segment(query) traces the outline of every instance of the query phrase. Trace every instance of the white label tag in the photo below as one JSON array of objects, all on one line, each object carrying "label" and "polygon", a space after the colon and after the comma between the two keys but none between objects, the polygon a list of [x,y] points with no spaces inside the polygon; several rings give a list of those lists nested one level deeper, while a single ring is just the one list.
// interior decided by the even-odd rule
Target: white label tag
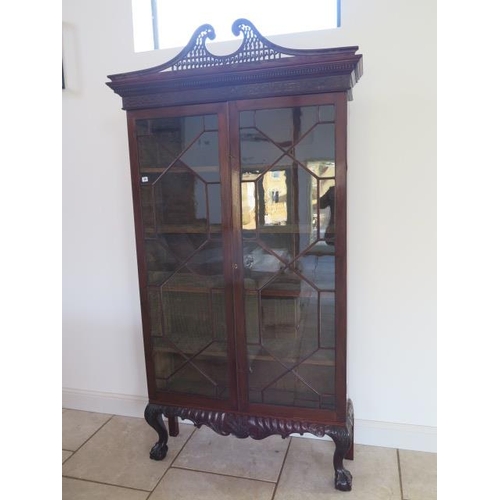
[{"label": "white label tag", "polygon": [[144,183],[148,182],[148,180],[149,180],[147,176],[143,176],[142,178],[141,176],[141,181]]}]

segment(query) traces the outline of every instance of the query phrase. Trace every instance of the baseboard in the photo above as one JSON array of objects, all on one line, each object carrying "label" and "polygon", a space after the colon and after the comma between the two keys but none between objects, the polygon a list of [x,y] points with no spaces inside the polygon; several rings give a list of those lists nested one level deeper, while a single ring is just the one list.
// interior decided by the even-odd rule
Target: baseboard
[{"label": "baseboard", "polygon": [[62,404],[63,408],[117,415],[142,418],[144,414],[144,410],[148,402],[148,398],[144,397],[102,392],[63,388],[62,395]]},{"label": "baseboard", "polygon": [[[357,419],[355,417],[354,432],[354,438],[355,444],[369,445],[435,453],[437,449],[437,429],[434,427]],[[133,417],[142,417],[148,401],[147,397],[71,389],[65,388],[62,394],[62,402],[63,408]],[[309,433],[301,437],[319,439]]]},{"label": "baseboard", "polygon": [[367,420],[359,419],[355,419],[354,432],[354,437],[355,443],[393,448],[437,453],[437,429],[436,427]]}]

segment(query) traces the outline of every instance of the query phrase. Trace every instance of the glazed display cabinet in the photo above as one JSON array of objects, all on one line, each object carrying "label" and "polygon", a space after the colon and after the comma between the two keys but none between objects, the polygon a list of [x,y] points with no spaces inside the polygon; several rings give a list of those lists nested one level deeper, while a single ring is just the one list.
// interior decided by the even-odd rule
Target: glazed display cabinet
[{"label": "glazed display cabinet", "polygon": [[[200,26],[180,55],[160,66],[111,76],[106,84],[121,96],[127,114],[142,318],[149,398],[144,417],[160,436],[149,456],[159,461],[166,456],[168,435],[178,434],[178,417],[207,426],[219,434],[260,439],[276,434],[284,438],[294,433],[330,436],[335,443],[334,459],[336,489],[351,490],[351,474],[344,467],[343,458],[353,458],[353,407],[346,391],[346,150],[347,110],[352,88],[362,73],[362,58],[355,47],[313,50],[285,49],[266,40],[248,20],[240,19],[233,24],[234,35],[243,34],[240,49],[226,56],[215,56],[206,47],[206,39],[216,37],[210,25]],[[163,418],[168,419],[168,433]]]}]

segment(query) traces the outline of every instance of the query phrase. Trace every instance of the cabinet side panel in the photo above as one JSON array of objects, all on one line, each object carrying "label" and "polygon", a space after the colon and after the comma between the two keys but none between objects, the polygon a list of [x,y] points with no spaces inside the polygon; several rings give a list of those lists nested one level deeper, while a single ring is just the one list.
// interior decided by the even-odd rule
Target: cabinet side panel
[{"label": "cabinet side panel", "polygon": [[336,390],[338,405],[338,410],[341,418],[345,418],[347,401],[346,388],[346,350],[347,344],[346,340],[347,330],[347,262],[347,229],[346,225],[347,217],[347,115],[347,107],[348,97],[346,93],[337,93],[336,98],[337,119],[336,136],[336,192],[335,207],[336,247],[336,301],[335,305],[336,331]]}]

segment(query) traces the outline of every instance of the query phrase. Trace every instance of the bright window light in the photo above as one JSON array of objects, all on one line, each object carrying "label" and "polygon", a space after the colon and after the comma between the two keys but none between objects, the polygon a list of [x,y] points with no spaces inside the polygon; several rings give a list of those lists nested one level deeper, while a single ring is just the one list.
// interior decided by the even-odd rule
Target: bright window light
[{"label": "bright window light", "polygon": [[[188,42],[195,30],[204,23],[212,25],[216,34],[214,42],[233,41],[237,38],[231,33],[231,26],[236,19],[245,18],[252,22],[264,37],[277,35],[337,28],[340,24],[339,6],[341,0],[309,0],[300,8],[293,8],[292,4],[285,4],[268,0],[254,0],[246,5],[240,2],[229,2],[225,0],[192,0],[185,3],[168,0],[132,0],[134,24],[134,43],[136,52],[170,48],[183,48]],[[155,16],[157,20],[157,31],[154,35],[154,20]],[[181,11],[184,5],[186,12]]]}]

